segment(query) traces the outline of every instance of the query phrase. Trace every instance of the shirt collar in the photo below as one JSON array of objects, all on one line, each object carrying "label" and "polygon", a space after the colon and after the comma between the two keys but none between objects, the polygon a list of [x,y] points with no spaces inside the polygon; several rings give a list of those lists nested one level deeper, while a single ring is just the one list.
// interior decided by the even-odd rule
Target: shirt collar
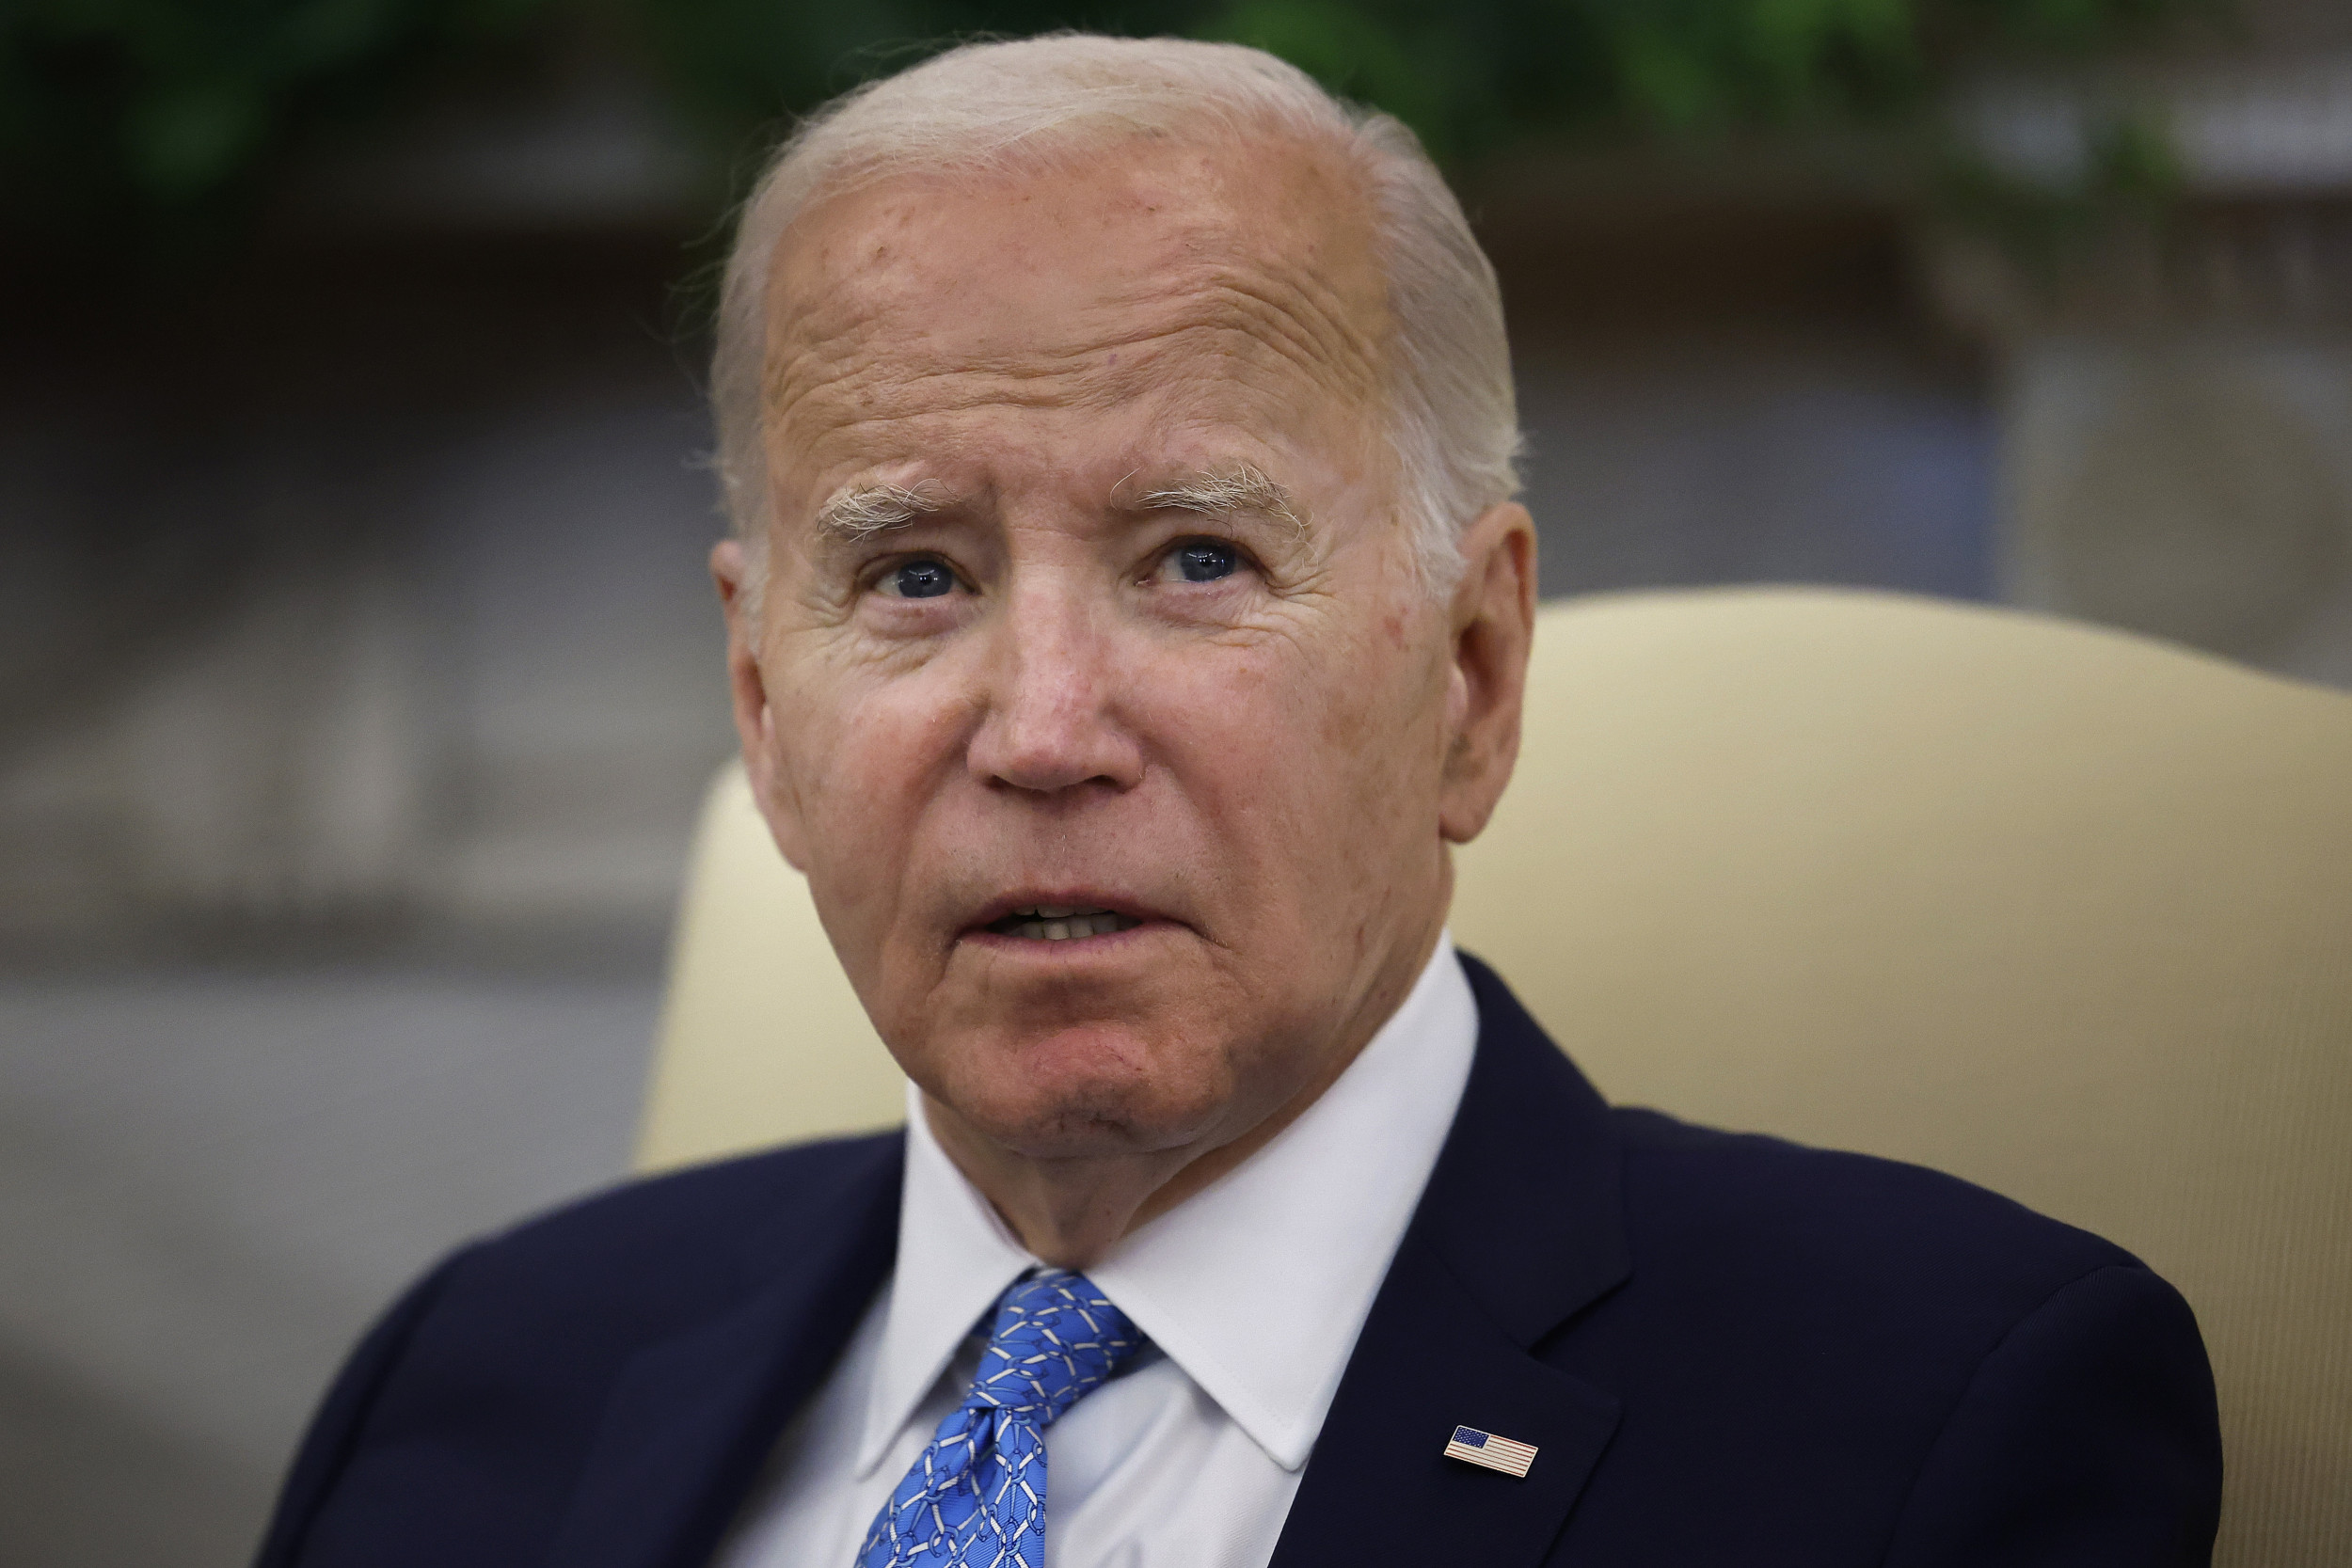
[{"label": "shirt collar", "polygon": [[[1475,1052],[1478,1009],[1449,937],[1445,934],[1406,999],[1338,1080],[1293,1123],[1235,1169],[1129,1236],[1087,1275],[1277,1464],[1295,1471],[1308,1457],[1368,1312],[1449,1130]],[[862,1474],[878,1465],[980,1317],[1035,1260],[932,1138],[912,1085],[898,1261],[858,1463]]]},{"label": "shirt collar", "polygon": [[891,1283],[883,1336],[868,1399],[857,1469],[861,1479],[878,1466],[977,1323],[1010,1284],[1038,1263],[942,1148],[928,1126],[919,1091],[911,1082],[907,1088],[908,1130],[897,1260]]}]

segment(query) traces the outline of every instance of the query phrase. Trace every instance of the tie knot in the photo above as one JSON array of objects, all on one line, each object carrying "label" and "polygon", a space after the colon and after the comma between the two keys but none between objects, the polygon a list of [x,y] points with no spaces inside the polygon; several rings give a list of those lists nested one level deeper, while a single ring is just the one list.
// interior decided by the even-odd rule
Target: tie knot
[{"label": "tie knot", "polygon": [[1014,1283],[1000,1299],[987,1346],[966,1405],[989,1405],[1024,1414],[1042,1427],[1104,1380],[1143,1344],[1143,1337],[1131,1321],[1082,1275],[1050,1269]]}]

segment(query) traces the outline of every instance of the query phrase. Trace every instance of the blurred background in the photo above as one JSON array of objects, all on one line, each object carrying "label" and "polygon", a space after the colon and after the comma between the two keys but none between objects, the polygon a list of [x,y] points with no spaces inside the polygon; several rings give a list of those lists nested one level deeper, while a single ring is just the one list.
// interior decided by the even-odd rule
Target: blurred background
[{"label": "blurred background", "polygon": [[954,38],[1073,24],[1263,43],[1411,121],[1455,176],[1501,272],[1511,312],[1547,594],[1756,580],[1842,583],[2029,605],[2153,633],[2298,677],[2352,687],[2352,6],[2333,0],[17,0],[0,15],[0,1562],[62,1568],[231,1565],[248,1555],[298,1426],[348,1342],[399,1285],[458,1239],[617,1179],[627,1163],[682,857],[701,786],[732,746],[705,550],[718,532],[699,381],[725,212],[790,114]]}]

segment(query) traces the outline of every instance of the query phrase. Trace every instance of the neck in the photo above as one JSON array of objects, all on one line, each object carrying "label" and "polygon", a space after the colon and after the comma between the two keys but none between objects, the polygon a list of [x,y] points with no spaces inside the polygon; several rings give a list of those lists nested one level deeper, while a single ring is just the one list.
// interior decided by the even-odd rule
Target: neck
[{"label": "neck", "polygon": [[1172,1148],[1096,1156],[1040,1157],[1021,1153],[989,1138],[945,1102],[924,1093],[925,1116],[935,1138],[1030,1253],[1050,1265],[1077,1272],[1092,1267],[1133,1230],[1170,1210],[1244,1163],[1304,1114],[1344,1072],[1407,996],[1434,951],[1441,923],[1433,923],[1422,941],[1406,946],[1411,961],[1388,966],[1324,1050],[1314,1054],[1311,1073],[1269,1112]]}]

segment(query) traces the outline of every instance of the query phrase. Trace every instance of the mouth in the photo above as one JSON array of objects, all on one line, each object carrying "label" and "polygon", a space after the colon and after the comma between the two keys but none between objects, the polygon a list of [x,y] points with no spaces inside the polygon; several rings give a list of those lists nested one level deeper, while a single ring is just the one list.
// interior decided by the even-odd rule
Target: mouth
[{"label": "mouth", "polygon": [[1139,918],[1105,908],[1074,905],[1033,904],[1015,909],[979,927],[992,934],[1025,941],[1061,942],[1110,935],[1132,929],[1143,923]]}]

